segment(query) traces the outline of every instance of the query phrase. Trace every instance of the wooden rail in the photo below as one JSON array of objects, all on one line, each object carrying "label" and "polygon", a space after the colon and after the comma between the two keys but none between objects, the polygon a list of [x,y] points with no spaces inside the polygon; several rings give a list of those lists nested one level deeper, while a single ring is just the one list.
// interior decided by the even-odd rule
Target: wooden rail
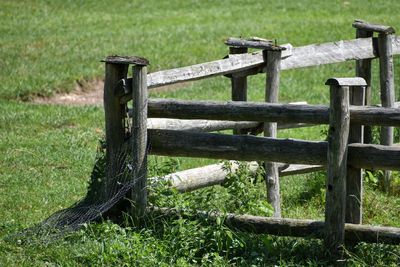
[{"label": "wooden rail", "polygon": [[[282,52],[281,69],[284,70],[314,66],[343,62],[351,60],[355,60],[368,59],[377,57],[373,44],[374,42],[372,37],[368,38],[361,38],[357,39],[316,44],[292,48],[290,44],[281,45],[287,49]],[[167,70],[159,71],[148,74],[148,88],[152,88],[170,84],[207,78],[215,76],[239,72],[250,69],[258,69],[264,72],[265,64],[261,51],[256,53],[238,54],[231,54],[228,58],[190,66]],[[125,102],[131,99],[130,93],[132,80],[129,77],[118,83],[115,94],[121,96],[126,95],[123,99]],[[400,54],[400,36],[395,36],[391,39],[392,49],[392,55]]]},{"label": "wooden rail", "polygon": [[[171,185],[171,187],[183,193],[223,183],[225,181],[228,174],[235,174],[239,168],[239,165],[237,161],[230,161],[228,164],[222,163],[213,164],[201,167],[185,170],[159,177],[148,178],[156,185],[161,182],[168,181]],[[317,171],[325,169],[325,167],[320,165],[285,164],[278,164],[279,176],[287,176],[312,172],[313,171]],[[261,166],[255,161],[247,162],[246,167],[248,167],[251,172],[255,172]]]},{"label": "wooden rail", "polygon": [[[148,99],[149,112],[148,116],[152,118],[198,119],[215,120],[244,121],[264,121],[288,123],[329,124],[329,107],[320,105],[288,104],[280,104],[257,102],[246,102],[236,101],[232,102],[202,101],[187,101],[172,99]],[[351,120],[355,123],[366,125],[375,125],[400,126],[400,110],[395,108],[370,107],[360,106],[351,106],[350,111]]]},{"label": "wooden rail", "polygon": [[[238,215],[230,213],[209,212],[203,211],[188,212],[172,209],[153,207],[149,207],[148,211],[153,212],[159,215],[171,217],[204,218],[208,219],[207,223],[218,218],[222,218],[223,223],[229,227],[252,233],[261,234],[269,234],[281,236],[309,237],[314,238],[324,238],[325,223],[322,221],[298,219],[278,218],[265,217],[249,215]],[[344,224],[345,237],[345,241],[352,244],[356,242],[381,243],[385,243],[397,245],[400,244],[400,229],[392,227],[373,226],[369,226],[353,224]]]},{"label": "wooden rail", "polygon": [[[245,135],[229,135],[206,133],[198,133],[183,131],[149,129],[150,154],[169,156],[192,157],[201,157],[208,158],[247,161],[262,160],[289,163],[315,165],[327,165],[327,142],[323,141],[308,141],[292,139],[281,139],[261,137]],[[387,146],[367,144],[349,144],[348,161],[349,165],[359,168],[400,170],[400,147],[394,146]]]}]

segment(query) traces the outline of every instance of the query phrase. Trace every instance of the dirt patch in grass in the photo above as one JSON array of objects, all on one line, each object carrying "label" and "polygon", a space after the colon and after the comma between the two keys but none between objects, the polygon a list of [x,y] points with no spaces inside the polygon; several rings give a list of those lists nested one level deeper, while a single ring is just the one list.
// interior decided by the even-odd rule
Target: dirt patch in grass
[{"label": "dirt patch in grass", "polygon": [[[38,97],[33,100],[34,103],[43,104],[75,105],[103,105],[103,99],[104,81],[99,79],[90,81],[77,82],[74,90],[68,93],[64,93],[56,94],[50,97]],[[192,82],[186,82],[184,83],[168,85],[151,89],[152,92],[174,91],[184,87],[190,86]]]},{"label": "dirt patch in grass", "polygon": [[45,104],[50,104],[73,105],[101,105],[103,102],[103,97],[104,81],[99,79],[97,80],[88,81],[82,82],[77,82],[74,90],[68,93],[64,93],[56,94],[50,97],[38,97],[33,100],[34,103]]}]

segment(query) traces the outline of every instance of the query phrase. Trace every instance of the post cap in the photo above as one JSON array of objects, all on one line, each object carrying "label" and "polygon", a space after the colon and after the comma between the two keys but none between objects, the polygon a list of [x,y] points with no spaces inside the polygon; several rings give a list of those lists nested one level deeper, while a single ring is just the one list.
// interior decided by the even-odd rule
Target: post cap
[{"label": "post cap", "polygon": [[272,40],[268,40],[256,37],[253,37],[248,39],[236,38],[230,37],[224,41],[225,44],[231,47],[235,47],[239,48],[243,47],[248,48],[263,49],[261,50],[279,51],[286,50],[286,47],[274,45]]},{"label": "post cap", "polygon": [[146,59],[141,57],[135,56],[123,56],[114,55],[110,56],[107,56],[106,59],[100,61],[102,62],[114,64],[126,64],[124,65],[131,64],[146,66],[149,65],[149,61]]},{"label": "post cap", "polygon": [[395,29],[394,28],[390,26],[374,24],[366,22],[362,20],[355,20],[353,24],[351,25],[355,28],[367,31],[374,32],[382,33],[387,34],[391,34],[395,33]]},{"label": "post cap", "polygon": [[344,86],[367,86],[367,85],[366,81],[362,78],[361,77],[345,78],[338,78],[332,77],[334,78],[330,78],[326,81],[325,85]]}]

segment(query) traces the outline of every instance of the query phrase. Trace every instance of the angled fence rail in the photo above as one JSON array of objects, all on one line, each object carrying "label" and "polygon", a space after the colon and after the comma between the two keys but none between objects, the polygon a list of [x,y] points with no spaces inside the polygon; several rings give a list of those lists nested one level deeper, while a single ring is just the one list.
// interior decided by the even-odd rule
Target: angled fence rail
[{"label": "angled fence rail", "polygon": [[[394,107],[393,54],[400,54],[400,37],[394,36],[394,31],[388,27],[357,21],[353,25],[357,30],[357,39],[294,48],[290,45],[276,46],[266,40],[254,40],[230,39],[226,42],[230,47],[229,58],[191,66],[147,74],[148,60],[138,57],[109,57],[105,59],[106,73],[104,100],[106,123],[106,136],[107,160],[113,157],[117,147],[129,145],[132,152],[133,176],[136,185],[130,197],[133,202],[132,214],[139,219],[147,212],[147,154],[172,156],[199,157],[247,161],[264,161],[268,199],[275,211],[273,219],[229,215],[229,222],[234,226],[245,229],[267,225],[266,233],[296,235],[297,230],[310,233],[317,229],[317,237],[324,238],[326,247],[336,254],[347,239],[371,242],[379,241],[400,244],[400,229],[383,227],[377,228],[357,225],[362,223],[362,169],[400,170],[400,146],[391,146],[392,126],[400,127],[400,110]],[[358,78],[330,78],[326,83],[330,88],[330,106],[278,103],[280,71],[289,69],[341,62],[355,59]],[[319,170],[323,168],[327,169],[325,222],[280,219],[279,175]],[[147,94],[148,89],[163,85],[211,77],[217,75],[227,75],[232,81],[232,101],[226,102],[198,101],[185,101],[173,99],[148,99]],[[174,187],[183,192],[221,183],[227,174],[220,163],[171,175],[163,178],[170,181]],[[328,141],[310,141],[276,138],[277,122],[281,127],[329,124]],[[380,61],[382,107],[363,106],[370,101],[370,60],[377,57]],[[265,72],[267,76],[265,90],[265,102],[247,102],[247,76]],[[381,146],[363,142],[363,130],[375,125],[383,126]],[[208,133],[212,131],[234,129],[234,135]],[[247,47],[262,48],[262,53],[247,53]],[[132,65],[133,78],[127,78],[128,65]],[[133,99],[133,108],[128,109],[127,102]],[[378,38],[373,37],[373,30],[379,33]],[[264,137],[253,136],[264,131]],[[260,166],[250,162],[251,169]],[[292,225],[294,230],[284,231]],[[208,175],[198,175],[207,170]],[[383,235],[384,239],[379,239],[379,232]],[[384,176],[389,179],[390,171]],[[236,171],[233,163],[231,171]]]},{"label": "angled fence rail", "polygon": [[[285,70],[323,65],[343,62],[353,60],[373,59],[378,57],[376,46],[376,38],[371,37],[369,38],[364,38],[309,45],[300,47],[293,47],[289,44],[281,46],[289,48],[282,52],[281,70]],[[265,63],[263,57],[262,52],[238,54],[230,54],[228,58],[195,65],[173,69],[160,71],[148,74],[148,83],[147,85],[149,89],[171,84],[197,80],[216,76],[243,72],[244,70],[257,69],[257,73],[265,70]],[[116,90],[116,94],[125,96],[122,100],[129,101],[130,97],[132,78],[127,78],[118,82]],[[400,36],[394,36],[391,41],[392,47],[392,54],[396,55],[400,54]]]}]

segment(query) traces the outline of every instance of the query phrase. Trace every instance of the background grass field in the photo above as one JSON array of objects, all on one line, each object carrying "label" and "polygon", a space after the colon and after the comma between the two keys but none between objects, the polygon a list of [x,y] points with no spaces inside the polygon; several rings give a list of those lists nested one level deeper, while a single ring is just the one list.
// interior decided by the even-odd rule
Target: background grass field
[{"label": "background grass field", "polygon": [[[223,58],[228,52],[222,41],[229,36],[255,36],[277,39],[279,44],[290,43],[295,46],[354,38],[355,30],[350,26],[354,19],[359,18],[400,28],[400,1],[145,1],[4,1],[0,2],[0,235],[0,266],[21,265],[72,265],[173,265],[185,266],[196,265],[317,265],[326,264],[328,259],[323,255],[321,243],[312,239],[280,238],[265,236],[250,236],[225,229],[223,225],[208,225],[198,221],[181,220],[158,222],[158,226],[141,229],[120,226],[107,222],[87,226],[83,230],[46,244],[21,244],[4,240],[8,235],[39,222],[56,211],[69,206],[84,196],[95,157],[99,139],[104,137],[103,107],[42,105],[33,104],[28,101],[34,98],[72,90],[76,84],[104,77],[104,65],[98,61],[109,55],[139,55],[150,59],[150,72]],[[251,196],[264,196],[263,183],[248,184],[244,174],[234,178],[233,188],[216,187],[188,194],[178,195],[172,192],[155,192],[156,204],[208,209],[218,208],[234,212],[250,212],[261,215],[268,205]],[[354,61],[315,68],[286,71],[282,74],[280,100],[284,102],[305,100],[310,103],[327,104],[329,91],[323,84],[330,76],[354,76]],[[287,217],[323,219],[325,173],[282,178],[283,215]],[[370,176],[366,182],[364,223],[388,225],[400,227],[400,200],[398,194],[386,195],[377,190],[374,178]],[[152,93],[151,96],[199,99],[227,100],[230,96],[230,84],[228,78],[219,77],[201,81],[189,83],[178,89]],[[350,265],[396,265],[400,263],[400,247],[360,244],[347,251]],[[171,159],[160,157],[151,157],[151,173],[161,173],[207,164],[210,160]],[[280,136],[314,140],[325,138],[323,126],[307,129],[281,131]],[[262,100],[264,77],[260,75],[249,80],[249,100]],[[377,62],[375,62],[373,79],[375,103],[380,98],[377,94]],[[395,76],[397,96],[400,88],[399,75]],[[400,67],[400,62],[395,60],[395,74]],[[237,202],[240,196],[248,202]]]}]

